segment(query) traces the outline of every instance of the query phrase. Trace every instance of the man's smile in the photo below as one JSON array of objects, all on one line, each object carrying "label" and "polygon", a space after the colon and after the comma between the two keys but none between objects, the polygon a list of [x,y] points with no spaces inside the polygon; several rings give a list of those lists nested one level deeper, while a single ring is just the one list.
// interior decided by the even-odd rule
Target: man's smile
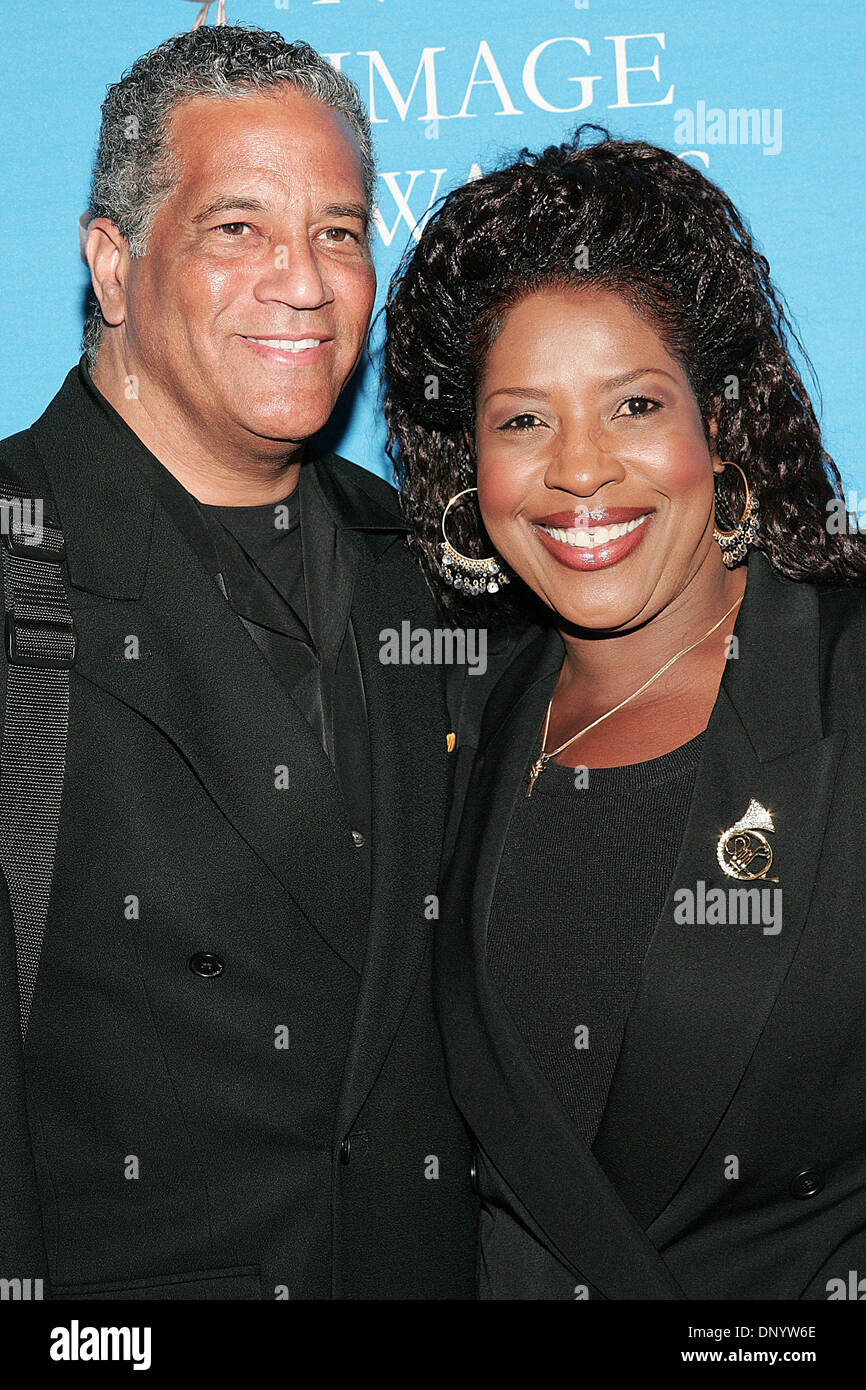
[{"label": "man's smile", "polygon": [[256,337],[249,335],[238,335],[256,351],[263,355],[280,360],[300,359],[306,361],[322,356],[333,339],[324,337]]}]

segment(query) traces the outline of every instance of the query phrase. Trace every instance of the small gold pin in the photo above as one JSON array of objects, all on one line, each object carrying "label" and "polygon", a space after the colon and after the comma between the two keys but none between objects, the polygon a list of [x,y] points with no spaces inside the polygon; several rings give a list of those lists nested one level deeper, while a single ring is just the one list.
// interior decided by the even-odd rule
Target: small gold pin
[{"label": "small gold pin", "polygon": [[[717,843],[716,851],[719,865],[727,876],[742,880],[753,880],[766,877],[773,861],[773,850],[764,832],[774,833],[775,827],[771,813],[756,799],[752,798],[743,817],[728,829],[723,831]],[[771,882],[778,882],[777,878],[770,878]]]},{"label": "small gold pin", "polygon": [[456,745],[456,732],[449,732],[446,736],[446,744],[447,752],[449,753],[453,752]]}]

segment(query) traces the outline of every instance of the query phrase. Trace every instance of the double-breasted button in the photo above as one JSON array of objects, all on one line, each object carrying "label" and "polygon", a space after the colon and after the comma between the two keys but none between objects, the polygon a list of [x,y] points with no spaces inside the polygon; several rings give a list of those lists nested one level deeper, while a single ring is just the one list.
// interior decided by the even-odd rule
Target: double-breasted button
[{"label": "double-breasted button", "polygon": [[790,1181],[790,1191],[792,1196],[799,1199],[811,1198],[821,1192],[825,1184],[824,1176],[818,1169],[804,1169],[796,1174]]},{"label": "double-breasted button", "polygon": [[356,848],[360,848],[364,846],[365,840],[363,833],[357,830],[352,830],[351,833],[353,842]]},{"label": "double-breasted button", "polygon": [[340,1161],[346,1164],[362,1159],[368,1155],[369,1149],[369,1134],[365,1131],[356,1130],[342,1140],[339,1152]]},{"label": "double-breasted button", "polygon": [[470,1184],[473,1192],[478,1193],[479,1189],[477,1166],[475,1157],[473,1156],[470,1168]]},{"label": "double-breasted button", "polygon": [[199,952],[190,957],[188,964],[191,971],[202,978],[215,978],[222,974],[225,967],[223,959],[218,955],[207,952]]}]

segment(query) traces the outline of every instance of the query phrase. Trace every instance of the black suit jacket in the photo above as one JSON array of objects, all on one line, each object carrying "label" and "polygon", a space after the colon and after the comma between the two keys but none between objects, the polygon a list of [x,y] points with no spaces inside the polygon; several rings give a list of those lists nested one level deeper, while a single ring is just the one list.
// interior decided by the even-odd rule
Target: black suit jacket
[{"label": "black suit jacket", "polygon": [[[817,587],[784,579],[754,550],[735,632],[740,650],[728,662],[707,731],[679,861],[642,972],[601,1126],[592,1150],[582,1143],[531,1061],[485,969],[486,926],[513,801],[525,791],[529,765],[538,754],[544,715],[564,653],[554,630],[531,633],[488,699],[476,751],[464,746],[456,784],[465,798],[453,859],[444,877],[435,986],[451,1084],[477,1142],[484,1242],[500,1274],[484,1284],[487,1297],[825,1299],[853,1269],[866,1276],[866,912],[863,872],[866,818],[866,601],[863,589]],[[772,812],[773,883],[782,893],[782,928],[774,935],[757,925],[678,925],[674,893],[684,887],[750,888],[724,875],[715,854],[719,835],[743,816],[752,797]]]},{"label": "black suit jacket", "polygon": [[[45,1277],[53,1297],[260,1298],[471,1298],[476,1211],[465,1128],[448,1094],[430,993],[431,927],[424,909],[437,886],[448,774],[448,720],[442,668],[381,664],[380,630],[438,621],[430,594],[406,551],[395,493],[382,481],[334,455],[310,463],[339,538],[334,584],[351,588],[350,618],[363,677],[373,789],[369,895],[334,767],[276,670],[280,623],[272,590],[263,610],[250,585],[235,592],[236,612],[135,455],[137,442],[90,403],[75,371],[35,426],[0,446],[0,475],[13,474],[57,512],[65,533],[78,654],[71,676],[69,749],[53,891],[24,1056],[18,1038],[13,939],[6,892],[0,892],[0,982],[2,1013],[0,1277]],[[189,965],[201,951],[220,956],[223,973],[206,979]]]}]

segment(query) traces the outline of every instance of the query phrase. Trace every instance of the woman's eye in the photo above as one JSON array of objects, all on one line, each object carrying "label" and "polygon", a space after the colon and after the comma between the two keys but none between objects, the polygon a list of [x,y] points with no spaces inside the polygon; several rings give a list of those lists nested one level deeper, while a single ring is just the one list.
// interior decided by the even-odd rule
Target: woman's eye
[{"label": "woman's eye", "polygon": [[240,222],[232,222],[225,224],[220,224],[216,230],[226,233],[229,237],[238,237],[242,235],[244,230],[250,225]]},{"label": "woman's eye", "polygon": [[500,430],[508,430],[518,432],[526,432],[542,422],[534,415],[530,413],[524,413],[511,418],[499,427]]},{"label": "woman's eye", "polygon": [[[623,411],[626,418],[633,418],[655,413],[660,407],[660,403],[650,398],[642,396],[633,396],[622,403],[614,419]],[[627,411],[625,407],[630,407]]]}]

